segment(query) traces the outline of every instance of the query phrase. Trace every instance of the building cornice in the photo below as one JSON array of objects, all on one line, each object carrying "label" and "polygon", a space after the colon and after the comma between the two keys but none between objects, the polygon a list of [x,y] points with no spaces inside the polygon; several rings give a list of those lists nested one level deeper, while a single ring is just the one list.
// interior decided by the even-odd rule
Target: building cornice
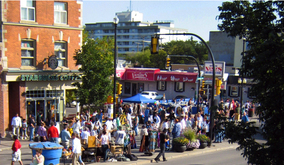
[{"label": "building cornice", "polygon": [[84,28],[74,27],[70,27],[65,25],[61,26],[56,24],[57,25],[41,25],[34,23],[23,23],[7,22],[2,22],[3,25],[21,26],[34,27],[49,28],[60,29],[73,30],[77,30],[82,31],[83,29]]}]

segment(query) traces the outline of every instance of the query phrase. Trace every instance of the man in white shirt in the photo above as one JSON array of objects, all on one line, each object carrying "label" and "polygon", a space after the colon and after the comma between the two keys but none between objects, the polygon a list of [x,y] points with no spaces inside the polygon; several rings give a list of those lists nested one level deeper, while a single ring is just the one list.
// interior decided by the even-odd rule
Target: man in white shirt
[{"label": "man in white shirt", "polygon": [[121,126],[119,126],[118,129],[117,133],[116,131],[115,140],[115,144],[118,145],[124,145],[124,140],[126,136],[126,134],[124,130],[123,131]]},{"label": "man in white shirt", "polygon": [[88,133],[88,129],[86,126],[83,131],[81,133],[81,137],[83,144],[87,144],[88,142],[88,138],[90,135],[89,131]]},{"label": "man in white shirt", "polygon": [[132,128],[132,123],[131,114],[129,113],[127,113],[127,119],[129,123],[130,128]]},{"label": "man in white shirt", "polygon": [[106,122],[105,123],[107,127],[107,130],[112,130],[113,126],[113,122],[108,118],[106,118]]},{"label": "man in white shirt", "polygon": [[13,135],[17,135],[15,136],[19,137],[19,130],[22,124],[21,118],[19,117],[18,113],[15,114],[17,115],[13,117],[12,120],[11,124],[13,129]]},{"label": "man in white shirt", "polygon": [[183,132],[184,131],[186,127],[186,123],[184,118],[184,114],[183,116],[182,114],[180,122],[181,124],[181,132]]},{"label": "man in white shirt", "polygon": [[158,117],[158,113],[156,113],[154,119],[156,119],[156,124],[159,128],[161,120],[159,116]]},{"label": "man in white shirt", "polygon": [[78,163],[78,161],[82,161],[79,163],[82,165],[84,165],[83,161],[80,159],[81,155],[81,143],[77,133],[72,133],[72,151],[71,155],[72,159],[72,164],[74,165]]},{"label": "man in white shirt", "polygon": [[186,105],[182,108],[184,113],[188,113],[188,106]]},{"label": "man in white shirt", "polygon": [[163,125],[162,126],[162,130],[167,130],[167,133],[169,129],[169,125],[167,119],[164,119]]},{"label": "man in white shirt", "polygon": [[197,115],[198,127],[198,131],[202,130],[201,129],[202,124],[203,122],[203,118],[200,113],[199,111]]}]

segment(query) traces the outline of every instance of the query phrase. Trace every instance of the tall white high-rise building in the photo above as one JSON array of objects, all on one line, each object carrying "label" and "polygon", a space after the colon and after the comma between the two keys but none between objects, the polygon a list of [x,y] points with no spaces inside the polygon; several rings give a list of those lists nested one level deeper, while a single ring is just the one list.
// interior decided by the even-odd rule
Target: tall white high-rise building
[{"label": "tall white high-rise building", "polygon": [[[118,54],[126,54],[131,52],[135,52],[142,51],[145,47],[149,46],[151,41],[151,37],[155,34],[180,33],[185,33],[189,31],[187,29],[175,28],[173,20],[168,20],[149,22],[143,22],[143,14],[136,11],[125,11],[116,13],[119,20],[117,27],[117,40]],[[89,34],[89,37],[94,39],[98,38],[109,37],[114,37],[114,26],[113,22],[98,22],[96,23],[86,23],[86,30]],[[177,35],[161,35],[159,43],[165,43],[174,40],[187,40],[189,36]]]}]

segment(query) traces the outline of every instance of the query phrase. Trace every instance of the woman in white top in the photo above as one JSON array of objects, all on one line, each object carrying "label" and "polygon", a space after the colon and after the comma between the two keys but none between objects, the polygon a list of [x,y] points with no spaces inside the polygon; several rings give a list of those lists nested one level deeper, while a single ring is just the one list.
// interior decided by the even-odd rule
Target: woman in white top
[{"label": "woman in white top", "polygon": [[107,158],[107,151],[109,147],[110,149],[109,144],[109,137],[106,131],[107,130],[103,130],[102,134],[99,141],[101,142],[103,154],[104,156],[104,162],[106,162]]},{"label": "woman in white top", "polygon": [[42,150],[40,149],[36,149],[36,154],[35,155],[32,159],[33,165],[44,165],[44,156],[42,154]]},{"label": "woman in white top", "polygon": [[91,136],[96,136],[97,138],[98,134],[98,128],[95,126],[94,126],[92,131],[91,132]]}]

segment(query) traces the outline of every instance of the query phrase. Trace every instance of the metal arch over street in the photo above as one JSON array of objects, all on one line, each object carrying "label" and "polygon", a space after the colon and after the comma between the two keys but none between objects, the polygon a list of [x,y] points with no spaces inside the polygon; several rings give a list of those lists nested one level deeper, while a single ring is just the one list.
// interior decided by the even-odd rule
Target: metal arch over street
[{"label": "metal arch over street", "polygon": [[[168,33],[164,34],[155,34],[155,36],[166,35],[188,35],[196,37],[200,40],[201,40],[204,45],[205,45],[209,52],[210,57],[212,62],[213,68],[214,66],[213,73],[212,85],[211,98],[211,105],[210,109],[211,107],[210,118],[210,139],[212,139],[213,132],[214,120],[214,114],[212,106],[213,106],[214,102],[215,80],[215,61],[212,50],[210,48],[206,42],[199,36],[197,34],[191,33]],[[210,140],[209,145],[210,146],[211,146],[212,140]]]}]

